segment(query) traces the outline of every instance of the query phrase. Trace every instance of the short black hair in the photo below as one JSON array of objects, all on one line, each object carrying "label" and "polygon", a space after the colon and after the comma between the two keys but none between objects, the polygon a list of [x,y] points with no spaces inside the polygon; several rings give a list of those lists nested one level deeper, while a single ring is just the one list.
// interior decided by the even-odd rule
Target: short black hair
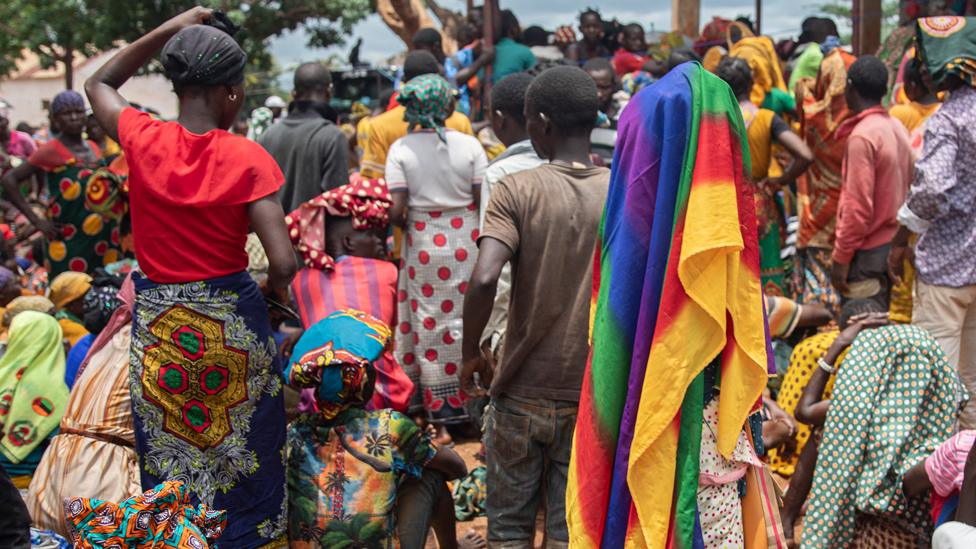
[{"label": "short black hair", "polygon": [[536,25],[533,25],[523,30],[521,39],[523,44],[527,46],[548,46],[550,33],[541,27]]},{"label": "short black hair", "polygon": [[611,75],[616,79],[616,74],[612,64],[607,58],[599,57],[589,58],[583,65],[582,69],[588,73],[592,72],[609,71]]},{"label": "short black hair", "polygon": [[877,101],[882,99],[887,93],[888,72],[883,62],[877,57],[869,55],[859,57],[848,69],[848,83],[860,97],[868,100]]},{"label": "short black hair", "polygon": [[316,62],[308,62],[299,65],[294,74],[293,85],[293,91],[295,95],[300,95],[304,93],[317,92],[322,92],[327,90],[331,84],[332,80],[330,71],[323,64]]},{"label": "short black hair", "polygon": [[564,58],[544,61],[538,63],[533,67],[527,71],[532,76],[537,76],[546,70],[558,66],[569,66],[573,64]]},{"label": "short black hair", "polygon": [[669,55],[667,63],[667,70],[669,71],[679,65],[688,61],[701,61],[701,58],[692,49],[683,47],[672,49]]},{"label": "short black hair", "polygon": [[491,88],[491,108],[500,112],[516,120],[520,126],[524,126],[526,122],[524,112],[526,93],[534,78],[529,73],[521,72],[508,75]]},{"label": "short black hair", "polygon": [[591,77],[582,69],[572,66],[555,66],[541,73],[533,80],[526,93],[526,110],[543,114],[562,134],[575,137],[590,134],[596,122],[599,108],[597,88]]},{"label": "short black hair", "polygon": [[519,22],[516,16],[512,10],[507,9],[501,11],[501,37],[511,37],[515,30],[519,29]]},{"label": "short black hair", "polygon": [[459,47],[463,47],[472,42],[476,33],[474,26],[466,22],[460,22],[455,30],[454,37],[457,42]]},{"label": "short black hair", "polygon": [[904,81],[906,84],[910,83],[918,88],[922,90],[928,90],[928,87],[923,76],[921,61],[914,57],[909,60],[906,66],[904,76]]},{"label": "short black hair", "polygon": [[430,47],[442,43],[442,37],[440,32],[433,28],[427,27],[428,28],[423,28],[416,32],[412,38],[412,44],[415,49]]},{"label": "short black hair", "polygon": [[591,16],[595,16],[599,21],[603,22],[601,13],[597,9],[590,7],[588,7],[580,13],[578,18],[581,23],[584,17]]},{"label": "short black hair", "polygon": [[832,19],[824,17],[807,17],[801,24],[801,33],[797,40],[798,44],[811,42],[822,43],[829,36],[840,36],[836,24]]},{"label": "short black hair", "polygon": [[735,21],[744,25],[749,29],[749,31],[755,34],[755,30],[754,25],[751,19],[745,16],[740,16],[735,19]]},{"label": "short black hair", "polygon": [[887,308],[883,307],[877,300],[859,298],[847,301],[842,307],[838,324],[841,329],[846,328],[849,324],[851,318],[857,315],[868,313],[876,313],[887,312]]},{"label": "short black hair", "polygon": [[644,34],[644,28],[638,23],[630,23],[622,27],[622,33],[625,34],[629,32],[633,32],[635,31]]},{"label": "short black hair", "polygon": [[428,51],[424,50],[417,50],[409,53],[406,57],[403,66],[403,82],[407,82],[418,76],[426,74],[440,74],[441,67],[434,55]]},{"label": "short black hair", "polygon": [[393,96],[397,92],[392,88],[387,88],[380,92],[378,97],[379,105],[381,109],[385,110],[387,106],[390,102]]},{"label": "short black hair", "polygon": [[715,74],[730,86],[736,98],[740,98],[748,96],[753,86],[753,77],[751,69],[747,61],[741,58],[729,56],[722,59],[715,70]]}]

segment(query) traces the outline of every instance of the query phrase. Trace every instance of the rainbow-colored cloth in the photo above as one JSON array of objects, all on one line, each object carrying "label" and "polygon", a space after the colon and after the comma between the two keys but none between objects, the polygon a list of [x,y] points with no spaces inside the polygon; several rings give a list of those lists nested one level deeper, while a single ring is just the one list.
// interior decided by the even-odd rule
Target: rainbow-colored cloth
[{"label": "rainbow-colored cloth", "polygon": [[705,384],[702,371],[712,362],[720,363],[718,450],[729,458],[750,412],[755,411],[767,379],[767,332],[764,319],[754,201],[746,176],[750,169],[745,130],[738,105],[728,85],[695,63],[686,63],[635,96],[621,116],[610,188],[596,254],[591,354],[583,385],[567,490],[567,519],[573,548],[619,547],[688,548],[703,546],[696,509]]}]

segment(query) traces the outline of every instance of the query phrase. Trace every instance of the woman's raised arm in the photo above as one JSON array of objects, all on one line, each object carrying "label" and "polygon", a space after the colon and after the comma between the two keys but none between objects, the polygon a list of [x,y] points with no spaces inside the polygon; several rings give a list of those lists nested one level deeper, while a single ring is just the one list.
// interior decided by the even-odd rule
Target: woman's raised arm
[{"label": "woman's raised arm", "polygon": [[163,47],[174,34],[186,27],[206,22],[211,16],[212,10],[201,7],[195,7],[174,17],[123,49],[114,56],[85,82],[85,90],[97,121],[112,139],[118,141],[118,123],[121,112],[129,106],[128,102],[117,90]]}]

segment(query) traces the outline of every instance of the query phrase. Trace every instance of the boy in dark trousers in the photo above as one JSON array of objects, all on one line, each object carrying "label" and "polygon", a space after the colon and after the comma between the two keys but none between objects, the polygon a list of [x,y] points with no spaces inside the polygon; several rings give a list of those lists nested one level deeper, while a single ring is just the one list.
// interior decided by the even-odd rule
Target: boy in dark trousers
[{"label": "boy in dark trousers", "polygon": [[[486,420],[488,538],[493,547],[532,547],[537,509],[544,493],[547,502],[546,535],[549,547],[569,546],[565,514],[565,489],[580,390],[588,351],[588,329],[594,247],[609,183],[609,171],[590,163],[590,133],[597,119],[598,103],[596,85],[580,68],[563,66],[543,71],[528,88],[525,101],[526,128],[535,150],[548,164],[504,177],[492,190],[479,243],[479,256],[465,295],[462,388],[471,396],[485,392],[475,384],[474,373],[479,373],[483,382],[490,378],[491,403]],[[512,287],[508,323],[500,359],[494,371],[489,371],[478,344],[489,317],[501,268],[510,261],[512,266]]]}]

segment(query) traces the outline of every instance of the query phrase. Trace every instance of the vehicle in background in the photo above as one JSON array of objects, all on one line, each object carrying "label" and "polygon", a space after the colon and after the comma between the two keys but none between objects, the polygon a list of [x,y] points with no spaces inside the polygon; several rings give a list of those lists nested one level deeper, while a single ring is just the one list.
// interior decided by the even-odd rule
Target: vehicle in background
[{"label": "vehicle in background", "polygon": [[385,90],[393,88],[398,68],[394,66],[386,67],[359,67],[332,71],[333,87],[333,95],[330,105],[341,117],[346,116],[351,112],[352,104],[358,101],[366,103],[372,109],[373,103]]}]

